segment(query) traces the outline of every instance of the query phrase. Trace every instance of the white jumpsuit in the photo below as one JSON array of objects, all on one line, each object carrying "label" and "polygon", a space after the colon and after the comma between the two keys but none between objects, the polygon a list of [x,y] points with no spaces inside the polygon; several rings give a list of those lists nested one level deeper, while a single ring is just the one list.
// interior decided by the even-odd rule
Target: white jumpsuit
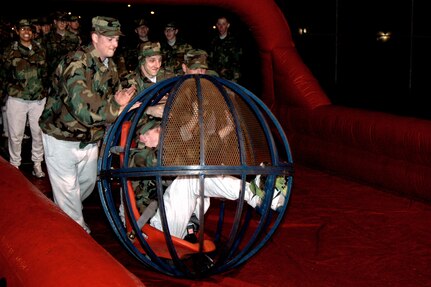
[{"label": "white jumpsuit", "polygon": [[[187,235],[186,228],[192,214],[196,211],[196,216],[200,218],[198,205],[199,197],[199,176],[178,176],[166,190],[163,197],[169,230],[172,236],[183,238]],[[239,198],[242,181],[236,177],[230,176],[218,176],[206,176],[204,182],[204,193],[205,197],[204,204],[204,212],[209,209],[209,197],[225,198],[231,200],[235,200]],[[252,193],[249,187],[250,183],[246,182],[244,199],[250,206],[255,207],[260,202],[260,198]],[[152,226],[163,231],[160,210],[159,208],[155,215],[151,218],[150,223]]]}]

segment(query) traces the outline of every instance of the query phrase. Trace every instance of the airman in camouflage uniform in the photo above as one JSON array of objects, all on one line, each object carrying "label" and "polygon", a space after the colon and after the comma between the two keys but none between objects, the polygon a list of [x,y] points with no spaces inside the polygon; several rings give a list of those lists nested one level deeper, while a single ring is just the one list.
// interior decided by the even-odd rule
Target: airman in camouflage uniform
[{"label": "airman in camouflage uniform", "polygon": [[[182,66],[184,74],[205,74],[214,76],[218,76],[216,72],[211,70],[207,70],[208,66],[207,61],[207,53],[203,50],[192,49],[185,54]],[[160,103],[159,105],[148,107],[144,116],[140,123],[142,127],[137,131],[138,136],[143,134],[154,125],[159,124],[163,115],[164,103]],[[157,42],[146,45],[144,49],[141,52],[141,61],[149,58],[155,55],[160,55],[159,45]],[[128,81],[129,83],[137,86],[141,89],[145,89],[154,84],[147,75],[143,82],[142,76],[136,81],[136,76]],[[161,69],[157,74],[157,82],[172,77],[173,73],[166,72]],[[139,163],[136,165],[140,167],[139,162],[143,162],[143,160],[136,161],[131,159],[131,163]],[[184,115],[187,119],[184,122],[190,121],[188,115]],[[136,155],[140,158],[144,158],[147,156],[141,155]],[[161,74],[162,78],[158,78]],[[138,152],[140,148],[138,144]],[[136,150],[134,154],[136,154]]]},{"label": "airman in camouflage uniform", "polygon": [[162,64],[161,47],[159,42],[147,42],[142,44],[141,44],[138,57],[138,65],[133,72],[129,74],[125,77],[128,85],[133,85],[137,87],[138,93],[154,84],[154,83],[176,76],[171,72],[161,68]]},{"label": "airman in camouflage uniform", "polygon": [[87,41],[87,39],[83,39],[82,35],[81,34],[81,20],[80,16],[74,15],[69,15],[68,18],[68,25],[66,29],[76,35],[79,39],[79,45],[84,44],[88,44]]},{"label": "airman in camouflage uniform", "polygon": [[52,26],[52,23],[48,17],[41,17],[39,20],[39,21],[41,25],[41,35],[39,38],[39,42],[46,50],[46,45],[47,39],[50,34]]},{"label": "airman in camouflage uniform", "polygon": [[30,19],[31,25],[32,23],[33,33],[33,40],[34,40],[39,43],[41,43],[41,35],[42,37],[41,25],[40,20],[37,18],[32,18],[34,19]]},{"label": "airman in camouflage uniform", "polygon": [[116,66],[112,58],[118,45],[119,38],[122,34],[119,21],[113,18],[98,16],[92,19],[91,43],[72,53],[63,58],[55,71],[53,85],[44,111],[40,119],[40,125],[42,129],[46,163],[53,192],[54,202],[89,233],[90,231],[84,220],[82,212],[82,201],[90,195],[94,189],[97,175],[98,144],[103,137],[107,126],[115,121],[118,116],[134,95],[136,91],[134,86],[127,89],[122,89]]},{"label": "airman in camouflage uniform", "polygon": [[[151,167],[156,164],[158,148],[158,144],[153,146],[149,146],[144,143],[141,138],[149,131],[159,127],[163,115],[164,105],[163,103],[156,106],[163,107],[158,114],[147,108],[146,113],[142,118],[136,133],[136,139],[137,147],[130,150],[130,166],[145,167]],[[204,50],[190,49],[183,57],[181,66],[184,74],[205,74],[217,76],[215,71],[208,70],[207,58],[207,54]],[[157,199],[157,188],[155,180],[148,179],[144,179],[139,181],[133,181],[132,184],[135,194],[137,208],[142,213],[151,201]],[[152,43],[145,46],[142,50],[140,55],[148,60],[149,56],[160,55],[160,52],[158,43]],[[190,122],[190,113],[185,113],[177,120],[185,123],[185,127],[189,128]],[[191,150],[177,151],[176,157],[180,158],[179,164],[184,164],[185,160],[183,157],[187,157],[187,153]],[[170,180],[166,179],[162,182],[164,190],[171,185],[174,178]],[[195,238],[194,234],[189,234],[188,240],[194,242]],[[147,84],[146,88],[153,84],[147,76]],[[198,213],[199,207],[197,205],[195,213]],[[196,215],[193,214],[191,218],[196,218]],[[157,75],[157,82],[161,81]],[[195,224],[194,219],[189,220]],[[207,198],[205,201],[208,202]]]},{"label": "airman in camouflage uniform", "polygon": [[[203,204],[204,214],[210,205],[210,197],[223,198],[236,201],[240,195],[242,181],[236,177],[228,175],[211,175],[204,178],[204,195],[203,200],[198,200],[201,195],[199,177],[194,175],[183,175],[165,182],[163,198],[165,214],[171,236],[185,239],[193,243],[197,242],[196,232],[199,222],[201,206]],[[158,141],[160,137],[160,131],[157,124],[152,125],[148,123],[145,130],[142,130],[139,137],[138,148],[142,146],[142,154],[135,154],[136,165],[153,166],[157,157]],[[176,121],[181,122],[178,140],[184,143],[195,137],[201,136],[197,120],[199,111],[196,103],[192,111],[186,111],[176,114]],[[214,148],[224,153],[225,149],[224,143],[234,132],[235,128],[232,118],[226,114],[226,124],[216,126],[221,127],[217,131],[207,126],[202,129],[208,134],[204,136],[208,141],[205,146]],[[211,74],[215,76],[215,72],[208,71],[207,54],[204,50],[190,50],[184,58],[183,70],[185,74]],[[259,208],[264,197],[261,187],[266,184],[259,174],[253,181],[245,183],[244,200],[254,208]],[[276,210],[284,204],[287,191],[286,181],[283,176],[277,177],[270,209]],[[163,231],[162,216],[159,208],[156,213],[150,220],[150,225]],[[185,151],[175,151],[175,156],[187,156],[187,149],[196,148],[189,144]],[[203,105],[208,105],[202,110],[216,114],[211,109],[212,104],[204,100]],[[146,193],[150,198],[154,198],[156,191]],[[188,161],[185,157],[177,162],[181,165]],[[165,159],[170,156],[165,149],[163,155]],[[154,186],[148,186],[148,190],[155,190]],[[182,93],[188,93],[183,88]],[[209,115],[203,117],[209,119]],[[215,115],[214,120],[219,119]]]},{"label": "airman in camouflage uniform", "polygon": [[242,50],[234,35],[230,33],[229,29],[230,25],[226,17],[219,17],[216,24],[218,31],[218,35],[211,40],[209,48],[209,61],[211,68],[215,70],[222,78],[236,82],[240,81],[241,71],[240,63],[242,54]]},{"label": "airman in camouflage uniform", "polygon": [[[126,77],[127,85],[133,85],[137,87],[138,93],[158,82],[176,76],[171,72],[161,69],[162,61],[160,42],[147,42],[141,44],[138,58],[139,63],[134,72],[130,74]],[[137,205],[138,209],[142,212],[152,199],[156,198],[156,186],[154,180],[141,180],[132,182],[135,193]],[[148,107],[144,116],[139,123],[138,128],[137,136],[143,134],[150,128],[160,125],[164,104]],[[132,157],[131,166],[153,166],[156,158],[156,150],[153,148],[147,148],[138,141],[138,145],[136,149],[131,152]]]},{"label": "airman in camouflage uniform", "polygon": [[0,17],[0,98],[1,118],[3,131],[1,136],[8,137],[8,132],[6,112],[6,108],[5,104],[6,100],[6,94],[3,90],[4,86],[4,79],[7,72],[3,67],[3,58],[2,60],[4,49],[10,45],[12,38],[11,33],[12,29],[11,28],[11,24]]},{"label": "airman in camouflage uniform", "polygon": [[48,82],[47,72],[46,53],[45,49],[33,40],[33,32],[32,23],[27,19],[21,19],[16,26],[16,31],[19,37],[18,41],[12,42],[10,46],[6,48],[3,54],[3,68],[6,72],[3,79],[4,89],[8,97],[6,104],[6,113],[8,125],[8,142],[10,159],[10,163],[17,168],[21,165],[21,156],[22,144],[27,118],[28,117],[32,138],[32,145],[31,158],[34,164],[33,174],[39,178],[46,176],[42,170],[41,164],[44,155],[41,132],[38,122],[46,101]]},{"label": "airman in camouflage uniform", "polygon": [[[135,167],[152,167],[156,165],[157,161],[158,146],[156,147],[150,147],[146,146],[143,142],[138,139],[142,136],[148,131],[155,128],[160,126],[160,119],[158,118],[148,117],[146,123],[141,127],[137,133],[137,147],[130,151],[130,156],[131,160],[130,162],[130,166]],[[136,205],[139,211],[142,213],[151,201],[157,199],[157,186],[155,180],[149,179],[145,179],[138,181],[133,181],[132,184],[135,193]],[[164,181],[163,184],[166,188],[170,183],[170,181]]]},{"label": "airman in camouflage uniform", "polygon": [[57,12],[54,17],[54,26],[52,30],[46,35],[45,40],[46,47],[47,53],[48,71],[50,76],[54,72],[62,57],[66,55],[68,52],[75,51],[80,45],[80,38],[75,34],[66,29],[68,22],[68,17],[65,13]]},{"label": "airman in camouflage uniform", "polygon": [[134,33],[135,31],[136,36],[125,48],[124,57],[126,68],[130,71],[134,70],[139,59],[139,54],[141,50],[143,45],[151,41],[149,34],[150,29],[149,24],[147,20],[143,18],[134,21],[135,25]]},{"label": "airman in camouflage uniform", "polygon": [[197,49],[192,49],[187,52],[184,56],[184,61],[182,65],[182,67],[184,74],[204,74],[214,76],[219,76],[217,72],[213,70],[209,70],[208,67],[208,55],[206,51],[205,50]]},{"label": "airman in camouflage uniform", "polygon": [[183,74],[182,68],[181,66],[184,60],[184,55],[190,50],[194,48],[182,39],[176,36],[179,30],[175,22],[170,22],[164,27],[164,32],[166,39],[165,41],[161,42],[161,49],[163,57],[163,66],[165,70],[172,72],[176,74]]}]

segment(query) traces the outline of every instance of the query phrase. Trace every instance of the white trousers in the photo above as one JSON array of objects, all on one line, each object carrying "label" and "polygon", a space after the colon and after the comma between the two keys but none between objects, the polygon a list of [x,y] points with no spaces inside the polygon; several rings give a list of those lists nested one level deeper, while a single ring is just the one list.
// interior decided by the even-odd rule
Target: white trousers
[{"label": "white trousers", "polygon": [[[178,176],[166,190],[163,197],[169,230],[172,236],[184,238],[187,233],[186,230],[187,225],[193,212],[197,212],[196,214],[198,218],[200,217],[199,210],[200,197],[199,194],[199,178],[196,176]],[[209,210],[209,197],[225,198],[231,200],[238,200],[242,181],[236,177],[230,176],[206,176],[204,182],[204,196],[206,197],[204,201],[204,211]],[[258,196],[254,196],[249,187],[250,183],[246,182],[244,200],[253,207],[256,207],[259,200]],[[158,209],[155,215],[151,218],[150,223],[152,226],[163,231],[160,210]]]},{"label": "white trousers", "polygon": [[32,101],[24,100],[12,97],[9,96],[6,103],[6,114],[8,126],[8,144],[10,160],[11,164],[17,167],[21,165],[22,158],[21,157],[22,145],[27,119],[28,118],[32,138],[31,159],[34,163],[41,163],[43,160],[44,152],[42,138],[42,133],[38,122],[45,106],[46,98],[38,101]]},{"label": "white trousers", "polygon": [[95,186],[97,175],[98,144],[90,144],[82,149],[79,148],[80,142],[59,140],[42,132],[43,141],[45,152],[45,159],[48,173],[53,193],[54,202],[68,215],[86,230],[88,229],[84,219],[82,210],[83,206],[82,202],[93,192]]}]

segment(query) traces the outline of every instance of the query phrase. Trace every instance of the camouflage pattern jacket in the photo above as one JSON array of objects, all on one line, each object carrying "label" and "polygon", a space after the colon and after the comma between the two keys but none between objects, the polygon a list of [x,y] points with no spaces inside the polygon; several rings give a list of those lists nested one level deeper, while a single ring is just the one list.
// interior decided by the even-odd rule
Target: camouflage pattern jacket
[{"label": "camouflage pattern jacket", "polygon": [[[140,126],[136,134],[136,139],[137,147],[130,150],[130,167],[153,167],[157,165],[158,147],[146,147],[143,143],[139,141],[139,135],[143,134],[150,129],[157,123],[161,123],[159,119],[144,115],[140,122]],[[136,206],[140,210],[141,214],[152,200],[157,200],[157,187],[155,177],[154,179],[144,178],[143,179],[132,181],[132,186],[135,194]],[[167,180],[165,177],[162,183],[163,191],[172,183],[172,180]]]},{"label": "camouflage pattern jacket", "polygon": [[183,74],[182,68],[182,64],[184,61],[184,55],[190,50],[194,48],[191,45],[186,43],[181,39],[177,39],[175,45],[171,46],[165,41],[161,43],[161,51],[163,58],[163,66],[165,70],[172,72],[176,74]]},{"label": "camouflage pattern jacket", "polygon": [[[140,212],[143,213],[145,209],[149,204],[152,200],[157,200],[157,187],[155,179],[140,179],[142,180],[132,181],[132,186],[134,190],[135,195],[136,205]],[[144,147],[144,148],[137,150],[132,151],[131,154],[133,156],[132,161],[132,166],[145,167],[152,167],[156,165],[157,161],[157,156],[158,148],[152,148]],[[167,187],[163,184],[163,190]]]},{"label": "camouflage pattern jacket", "polygon": [[211,41],[208,53],[209,59],[209,64],[210,68],[216,71],[222,78],[236,82],[238,82],[241,75],[240,66],[240,62],[242,54],[242,50],[238,44],[237,40],[232,34],[228,33],[228,35],[224,39],[220,39],[218,35]]},{"label": "camouflage pattern jacket", "polygon": [[46,51],[36,42],[32,40],[32,50],[24,46],[18,41],[14,41],[10,46],[6,48],[2,56],[3,64],[2,70],[4,70],[2,82],[7,95],[25,100],[41,100],[47,96],[48,79],[47,74]]},{"label": "camouflage pattern jacket", "polygon": [[108,68],[101,61],[97,52],[92,44],[90,44],[75,52],[70,54],[61,61],[54,74],[53,81],[53,87],[48,98],[45,108],[39,121],[39,123],[43,132],[61,140],[74,141],[80,141],[84,147],[86,143],[93,143],[97,142],[103,138],[106,126],[114,122],[119,114],[120,106],[114,99],[114,94],[121,86],[116,66],[112,59],[108,58]]},{"label": "camouflage pattern jacket", "polygon": [[54,72],[62,57],[71,51],[75,51],[79,48],[80,44],[80,38],[75,34],[71,32],[66,30],[63,36],[59,34],[54,30],[47,34],[45,39],[44,39],[46,47],[47,53],[48,71],[50,75]]},{"label": "camouflage pattern jacket", "polygon": [[[138,92],[138,94],[149,87],[153,85],[154,83],[146,77],[142,75],[141,71],[139,66],[131,73],[127,75],[126,76],[122,81],[122,86],[124,87],[128,87],[133,85],[137,87],[136,88]],[[166,79],[171,78],[175,76],[175,74],[169,71],[163,70],[165,69],[160,69],[157,74],[156,77],[156,82],[159,82]]]}]

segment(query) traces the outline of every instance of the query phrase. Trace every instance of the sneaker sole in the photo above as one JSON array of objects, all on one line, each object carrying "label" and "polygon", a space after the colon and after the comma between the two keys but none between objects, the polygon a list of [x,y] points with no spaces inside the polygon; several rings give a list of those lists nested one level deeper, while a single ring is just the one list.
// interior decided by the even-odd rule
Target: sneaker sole
[{"label": "sneaker sole", "polygon": [[45,174],[43,174],[37,175],[33,170],[32,175],[35,176],[37,178],[44,178],[45,176]]}]

